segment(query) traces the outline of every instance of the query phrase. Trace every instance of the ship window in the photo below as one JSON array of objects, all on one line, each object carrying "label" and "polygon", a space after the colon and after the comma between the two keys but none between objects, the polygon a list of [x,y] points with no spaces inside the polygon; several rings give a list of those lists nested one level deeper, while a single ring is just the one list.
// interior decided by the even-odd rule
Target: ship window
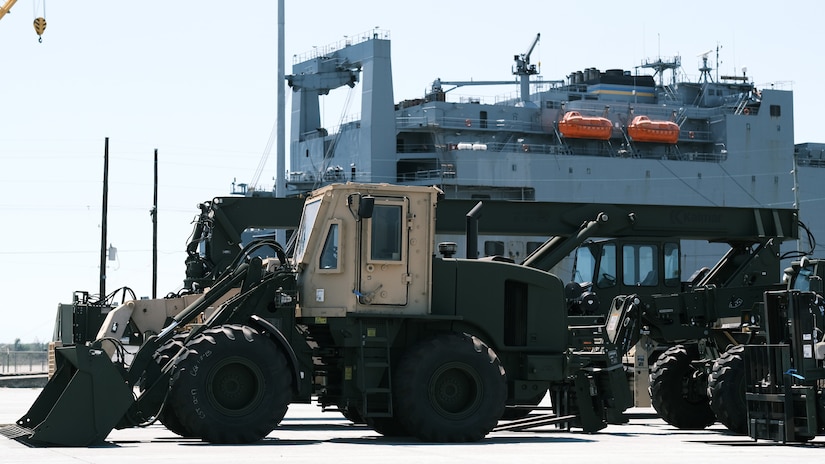
[{"label": "ship window", "polygon": [[402,207],[399,205],[375,205],[371,222],[371,247],[370,256],[371,260],[388,261],[402,261],[402,220]]},{"label": "ship window", "polygon": [[487,123],[488,115],[487,111],[481,111],[479,117],[480,121],[480,127],[483,128],[487,128]]},{"label": "ship window", "polygon": [[484,248],[485,256],[504,256],[504,241],[484,241]]},{"label": "ship window", "polygon": [[629,286],[656,286],[658,283],[658,272],[656,258],[656,247],[652,245],[629,244],[623,246],[623,284]]},{"label": "ship window", "polygon": [[781,115],[781,109],[780,105],[770,105],[770,110],[769,108],[770,116],[773,117],[780,117]]}]

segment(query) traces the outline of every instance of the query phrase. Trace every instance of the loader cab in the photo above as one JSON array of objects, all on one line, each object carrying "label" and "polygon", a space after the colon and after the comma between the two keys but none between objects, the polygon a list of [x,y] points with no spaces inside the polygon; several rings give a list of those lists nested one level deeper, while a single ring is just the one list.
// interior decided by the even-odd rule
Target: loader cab
[{"label": "loader cab", "polygon": [[614,296],[632,294],[648,295],[677,292],[680,288],[680,250],[679,241],[674,239],[650,239],[622,238],[616,239],[588,240],[574,252],[574,260],[572,282],[567,287],[568,308],[571,314],[600,314],[607,310]]},{"label": "loader cab", "polygon": [[334,184],[315,192],[307,199],[297,237],[294,259],[298,274],[300,312],[302,316],[342,317],[351,312],[409,314],[425,314],[429,311],[431,263],[435,231],[435,206],[440,190],[434,187],[394,186],[383,184]]}]

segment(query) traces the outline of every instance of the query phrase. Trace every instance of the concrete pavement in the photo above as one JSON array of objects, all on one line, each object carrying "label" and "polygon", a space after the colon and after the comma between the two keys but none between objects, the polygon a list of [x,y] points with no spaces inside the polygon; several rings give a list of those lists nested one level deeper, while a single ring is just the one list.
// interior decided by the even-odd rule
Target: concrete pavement
[{"label": "concrete pavement", "polygon": [[[630,423],[622,425],[612,425],[595,434],[564,431],[550,426],[523,432],[494,432],[478,443],[440,444],[422,443],[412,439],[387,439],[364,426],[353,424],[334,412],[323,413],[316,405],[293,405],[281,425],[264,440],[250,445],[214,445],[177,436],[158,424],[147,427],[112,431],[104,445],[88,448],[30,448],[16,441],[0,436],[0,462],[5,464],[96,463],[102,464],[171,463],[306,463],[333,462],[337,464],[359,463],[428,464],[461,462],[507,464],[514,462],[555,463],[601,462],[610,464],[663,462],[698,464],[712,462],[784,463],[821,461],[825,446],[825,436],[807,444],[783,445],[730,435],[719,423],[703,431],[682,431],[669,426],[655,416],[650,408],[632,408]],[[12,424],[25,413],[41,390],[37,388],[0,388],[0,424]]]}]

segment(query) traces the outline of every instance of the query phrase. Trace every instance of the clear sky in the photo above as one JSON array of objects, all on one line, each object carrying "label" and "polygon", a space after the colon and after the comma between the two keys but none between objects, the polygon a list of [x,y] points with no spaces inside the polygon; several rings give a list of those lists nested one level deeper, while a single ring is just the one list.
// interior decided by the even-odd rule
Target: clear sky
[{"label": "clear sky", "polygon": [[[118,249],[118,260],[109,262],[107,290],[129,285],[139,296],[151,295],[153,150],[159,150],[159,296],[180,289],[184,275],[184,250],[198,202],[229,193],[232,181],[249,182],[262,158],[276,118],[277,52],[277,2],[273,0],[189,0],[125,2],[107,0],[51,1],[46,4],[47,28],[39,44],[31,22],[42,11],[42,0],[20,0],[0,24],[0,289],[0,342],[50,341],[58,302],[70,302],[76,289],[97,293],[104,139],[110,138],[109,242]],[[525,53],[538,32],[542,37],[532,56],[544,79],[561,79],[570,72],[591,67],[631,69],[646,58],[681,55],[684,71],[695,80],[701,54],[710,50],[714,68],[719,45],[720,74],[741,74],[744,67],[757,86],[780,85],[794,90],[795,138],[797,142],[825,141],[825,132],[819,130],[825,100],[821,89],[825,66],[822,59],[824,3],[811,1],[785,4],[764,1],[730,2],[593,1],[589,2],[442,0],[399,2],[366,0],[297,2],[286,0],[285,43],[287,75],[291,68],[291,57],[377,27],[391,32],[395,101],[421,97],[434,80],[512,80],[513,55]],[[334,126],[341,117],[340,103],[347,90],[333,92],[324,106],[325,126]],[[271,188],[275,174],[274,151],[261,178],[261,188]],[[514,91],[492,89],[491,96]]]}]

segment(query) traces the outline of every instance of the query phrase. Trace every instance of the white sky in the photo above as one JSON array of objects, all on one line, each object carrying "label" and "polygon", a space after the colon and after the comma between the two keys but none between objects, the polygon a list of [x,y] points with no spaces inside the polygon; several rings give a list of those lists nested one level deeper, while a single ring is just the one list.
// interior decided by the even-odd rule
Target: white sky
[{"label": "white sky", "polygon": [[[124,2],[107,0],[51,1],[46,5],[47,28],[40,44],[31,24],[41,0],[21,0],[0,23],[0,289],[0,342],[50,341],[57,302],[70,302],[75,289],[97,293],[104,138],[110,138],[110,179],[108,237],[120,257],[107,268],[107,291],[126,285],[142,297],[151,295],[151,278],[153,150],[159,149],[159,296],[180,288],[184,274],[184,250],[198,202],[229,193],[231,181],[249,182],[265,150],[276,116],[277,1],[273,0],[191,0]],[[820,90],[825,68],[822,58],[824,3],[809,1],[790,4],[762,1],[738,2],[593,1],[589,2],[442,0],[398,2],[365,0],[286,2],[286,74],[291,73],[291,57],[377,27],[391,32],[395,101],[421,97],[433,80],[512,80],[513,55],[525,52],[538,32],[542,37],[532,56],[545,79],[561,79],[570,72],[590,67],[631,69],[647,57],[682,55],[683,70],[696,79],[699,55],[720,45],[720,74],[741,74],[743,66],[759,87],[779,82],[795,91],[795,137],[797,142],[825,141],[825,133],[819,130],[825,101]],[[345,89],[337,91],[325,106],[325,126],[336,126]],[[275,172],[274,151],[261,178],[262,187],[271,187]]]}]

